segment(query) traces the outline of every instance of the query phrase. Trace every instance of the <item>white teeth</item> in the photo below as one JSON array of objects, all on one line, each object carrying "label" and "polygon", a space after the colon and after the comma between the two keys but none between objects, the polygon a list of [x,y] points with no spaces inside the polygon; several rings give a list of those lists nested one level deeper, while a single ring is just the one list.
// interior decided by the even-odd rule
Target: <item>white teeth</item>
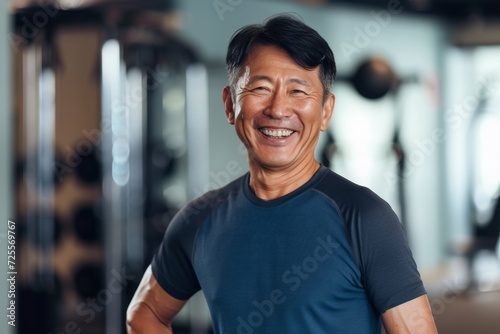
[{"label": "white teeth", "polygon": [[275,130],[263,128],[259,130],[261,131],[261,132],[268,136],[276,138],[281,138],[290,136],[294,131],[290,130]]}]

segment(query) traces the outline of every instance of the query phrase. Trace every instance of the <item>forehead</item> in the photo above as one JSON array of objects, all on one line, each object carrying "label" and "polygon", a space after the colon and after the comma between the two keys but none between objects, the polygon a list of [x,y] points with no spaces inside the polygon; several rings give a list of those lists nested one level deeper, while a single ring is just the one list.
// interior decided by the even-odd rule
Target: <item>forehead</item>
[{"label": "forehead", "polygon": [[302,67],[291,58],[286,51],[275,46],[257,45],[251,52],[243,65],[243,68],[249,67],[250,71],[250,77],[257,75],[267,75],[271,77],[274,77],[278,75],[290,75],[297,76],[312,83],[321,84],[319,73],[319,66],[312,69],[307,69]]}]

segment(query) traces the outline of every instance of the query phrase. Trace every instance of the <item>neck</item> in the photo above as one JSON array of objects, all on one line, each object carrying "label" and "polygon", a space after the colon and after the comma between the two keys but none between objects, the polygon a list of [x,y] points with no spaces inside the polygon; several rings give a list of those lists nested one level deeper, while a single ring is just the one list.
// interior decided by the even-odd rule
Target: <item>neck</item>
[{"label": "neck", "polygon": [[281,169],[261,167],[256,164],[250,164],[250,188],[252,189],[256,196],[264,200],[270,200],[278,198],[290,193],[308,182],[320,167],[319,163],[313,159],[311,161],[303,163],[294,168],[287,168]]}]

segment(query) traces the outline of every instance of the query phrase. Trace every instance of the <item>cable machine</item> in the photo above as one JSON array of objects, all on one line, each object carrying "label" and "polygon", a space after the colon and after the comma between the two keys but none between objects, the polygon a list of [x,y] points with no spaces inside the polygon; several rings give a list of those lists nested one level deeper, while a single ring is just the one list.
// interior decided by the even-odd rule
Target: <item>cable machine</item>
[{"label": "cable machine", "polygon": [[[164,230],[179,207],[193,196],[188,190],[207,181],[208,175],[208,110],[206,69],[194,48],[177,33],[179,21],[173,1],[77,1],[13,2],[15,27],[11,38],[15,55],[15,95],[17,176],[17,210],[23,243],[20,253],[23,273],[20,277],[20,333],[47,332],[63,332],[68,329],[96,333],[125,333],[125,310],[143,273],[162,239]],[[120,280],[121,288],[109,288],[109,282]],[[188,321],[197,325],[197,315],[191,312]]]}]

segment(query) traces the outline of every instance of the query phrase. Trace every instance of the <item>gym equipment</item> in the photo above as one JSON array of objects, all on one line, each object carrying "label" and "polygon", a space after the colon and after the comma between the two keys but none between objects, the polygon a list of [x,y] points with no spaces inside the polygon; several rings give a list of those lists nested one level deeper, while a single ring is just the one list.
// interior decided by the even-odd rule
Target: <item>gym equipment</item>
[{"label": "gym equipment", "polygon": [[85,300],[88,298],[96,298],[99,296],[99,292],[104,289],[104,268],[102,264],[96,263],[81,263],[77,268],[74,273],[73,278],[73,283],[78,294],[81,300]]},{"label": "gym equipment", "polygon": [[349,80],[358,93],[365,98],[375,100],[383,97],[388,94],[396,92],[401,82],[390,65],[382,58],[374,57],[373,58],[369,58],[360,63],[353,75]]},{"label": "gym equipment", "polygon": [[328,131],[325,133],[326,137],[326,142],[325,142],[322,150],[321,151],[321,163],[325,166],[329,168],[333,168],[333,163],[332,158],[334,155],[337,148],[333,134],[331,132],[333,131]]},{"label": "gym equipment", "polygon": [[92,245],[95,244],[102,245],[103,235],[103,229],[101,215],[101,210],[97,204],[89,204],[85,203],[80,205],[74,211],[73,220],[74,228],[74,232],[79,241],[84,242],[82,243]]},{"label": "gym equipment", "polygon": [[[397,161],[397,185],[398,201],[400,208],[400,219],[403,225],[406,226],[406,201],[405,194],[406,192],[404,179],[405,167],[405,152],[400,139],[400,124],[401,112],[398,108],[398,103],[397,94],[402,84],[416,82],[416,77],[412,76],[404,78],[398,76],[393,68],[387,61],[380,57],[369,57],[360,62],[356,68],[350,76],[338,76],[337,80],[349,83],[358,92],[360,96],[370,100],[375,100],[380,99],[386,96],[390,96],[393,101],[395,123],[391,146],[391,150],[396,157]],[[324,148],[323,155],[329,154],[325,150],[331,150],[333,144],[333,136]],[[332,159],[328,159],[328,163],[332,164]],[[405,232],[408,233],[408,228]]]},{"label": "gym equipment", "polygon": [[86,184],[91,185],[99,185],[102,180],[102,171],[101,156],[100,152],[96,146],[92,145],[90,149],[90,153],[81,156],[81,162],[76,166],[75,171],[80,181]]},{"label": "gym equipment", "polygon": [[[104,246],[105,268],[103,276],[106,282],[111,279],[111,271],[124,267],[139,280],[151,259],[151,245],[159,238],[149,239],[176,209],[171,203],[178,203],[193,195],[187,191],[204,184],[203,173],[208,170],[208,85],[206,81],[206,69],[194,48],[176,33],[179,18],[174,11],[176,2],[172,0],[121,1],[89,0],[42,3],[35,1],[13,1],[12,5],[15,15],[17,46],[23,55],[24,91],[25,102],[23,111],[26,131],[26,141],[37,153],[37,159],[26,162],[26,178],[30,195],[35,193],[41,198],[52,199],[53,177],[47,178],[57,164],[80,181],[70,186],[102,186],[102,213],[95,215],[90,208],[76,208],[73,230],[85,247],[101,241]],[[55,112],[56,80],[75,69],[68,61],[63,45],[54,45],[67,31],[87,33],[97,40],[97,53],[90,49],[82,58],[95,60],[95,67],[85,76],[74,77],[75,82],[91,82],[99,91],[101,125],[98,142],[90,154],[77,154],[81,161],[68,167],[66,155],[57,157],[53,146],[61,136],[54,136]],[[134,292],[128,289],[113,296],[106,308],[103,333],[123,333],[125,308]],[[152,212],[158,201],[168,201],[169,207],[164,213],[156,212],[155,217],[162,217],[156,225],[145,223],[145,212]],[[82,282],[92,282],[90,269],[80,269],[75,280],[81,295],[89,296],[97,291],[83,291]],[[40,220],[32,219],[27,223],[27,234],[40,228]],[[48,227],[44,227],[43,245],[52,245]],[[178,196],[174,201],[164,191],[173,184]],[[47,17],[47,24],[35,25],[33,18],[40,19]],[[39,107],[34,97],[43,97]],[[76,144],[63,142],[62,148]],[[46,267],[53,268],[52,263],[44,263]],[[49,313],[56,314],[57,310],[49,309]],[[78,153],[78,141],[73,149]],[[43,207],[53,207],[49,201]]]},{"label": "gym equipment", "polygon": [[[490,95],[483,91],[478,95],[482,97],[472,115],[469,129],[467,142],[468,164],[467,169],[468,177],[469,204],[471,228],[471,239],[469,244],[462,253],[467,262],[470,289],[478,282],[478,277],[475,277],[473,268],[474,262],[479,252],[484,251],[495,253],[500,237],[500,171],[498,167],[498,158],[499,154],[496,150],[498,146],[498,127],[500,123],[500,114]],[[483,90],[489,89],[483,86]]]},{"label": "gym equipment", "polygon": [[[103,131],[102,142],[104,243],[106,247],[106,274],[108,278],[112,269],[126,267],[129,273],[137,278],[137,282],[131,282],[131,286],[137,283],[151,259],[152,247],[156,245],[157,235],[152,239],[148,238],[157,230],[145,217],[145,212],[151,213],[157,201],[170,201],[165,196],[165,188],[172,179],[179,181],[180,193],[187,193],[189,178],[200,173],[193,173],[192,169],[203,169],[202,159],[195,151],[208,142],[205,137],[200,140],[208,123],[199,117],[208,114],[204,98],[207,94],[207,83],[204,75],[206,71],[193,47],[176,34],[174,29],[166,28],[170,14],[163,11],[145,9],[143,3],[135,2],[132,10],[119,10],[113,19],[105,22],[104,39],[101,50],[102,118],[111,122],[110,131]],[[126,306],[132,297],[133,290],[127,289],[123,293],[115,295],[106,310],[106,330],[115,333],[117,324],[123,324]],[[189,133],[198,137],[189,143]],[[123,108],[117,101],[125,101],[127,108]],[[189,109],[195,121],[188,121]],[[199,125],[202,129],[191,129]],[[195,158],[188,164],[187,159]]]},{"label": "gym equipment", "polygon": [[16,303],[17,307],[16,312],[17,316],[16,323],[17,334],[48,333],[53,329],[56,322],[54,314],[50,312],[55,308],[56,300],[53,294],[49,292],[46,288],[34,287],[23,285],[18,285],[17,299]]},{"label": "gym equipment", "polygon": [[[20,221],[18,235],[21,240],[25,240],[33,246],[37,251],[44,252],[50,251],[53,247],[57,247],[63,235],[63,221],[56,213],[48,210],[41,212],[30,212],[25,216],[18,217],[19,223]],[[43,242],[42,238],[44,238],[46,233],[50,233],[52,242],[49,244]],[[28,229],[28,222],[36,222],[36,229]]]}]

